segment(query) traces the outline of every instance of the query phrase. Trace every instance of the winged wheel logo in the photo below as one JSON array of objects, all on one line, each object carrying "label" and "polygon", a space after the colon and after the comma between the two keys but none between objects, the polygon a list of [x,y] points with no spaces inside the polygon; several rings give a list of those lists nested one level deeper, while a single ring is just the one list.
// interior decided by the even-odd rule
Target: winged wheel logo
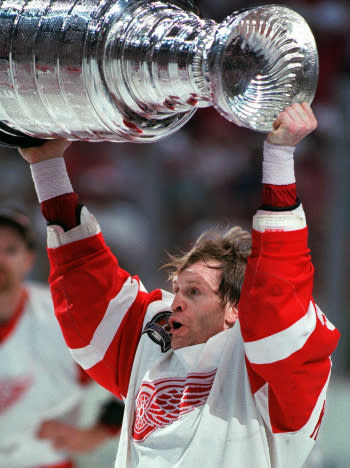
[{"label": "winged wheel logo", "polygon": [[162,428],[181,418],[185,414],[205,404],[211,390],[216,373],[216,369],[208,373],[201,374],[197,373],[193,374],[189,374],[184,378],[162,379],[151,382],[143,382],[138,392],[136,399],[136,407],[133,428],[133,437],[136,442],[142,442],[152,433],[158,428]]}]

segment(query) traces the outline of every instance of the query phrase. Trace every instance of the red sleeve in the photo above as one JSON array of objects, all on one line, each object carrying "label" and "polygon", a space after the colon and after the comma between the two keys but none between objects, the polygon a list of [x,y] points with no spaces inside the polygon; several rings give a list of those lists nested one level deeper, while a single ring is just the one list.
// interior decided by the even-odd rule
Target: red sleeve
[{"label": "red sleeve", "polygon": [[[93,379],[119,397],[126,396],[130,376],[134,357],[142,330],[144,316],[151,301],[162,299],[162,294],[159,290],[149,294],[141,290],[138,278],[132,277],[120,267],[116,259],[111,253],[101,234],[90,238],[68,244],[56,249],[48,249],[51,270],[49,279],[56,315],[62,330],[65,340],[75,359]],[[44,201],[41,206],[42,213],[50,224],[59,224],[67,230],[77,226],[77,211],[79,207],[77,194],[72,192]]]},{"label": "red sleeve", "polygon": [[297,202],[296,185],[295,183],[293,184],[285,185],[281,185],[263,184],[262,191],[262,201],[263,209],[274,208],[282,208],[287,209],[296,205]]},{"label": "red sleeve", "polygon": [[246,352],[248,372],[253,393],[265,388],[270,423],[273,432],[285,432],[298,430],[306,424],[329,377],[331,365],[330,356],[337,344],[339,333],[327,320],[312,301],[313,269],[307,244],[307,228],[301,230],[285,232],[253,232],[253,245],[252,254],[248,261],[246,274],[239,306],[240,324]]},{"label": "red sleeve", "polygon": [[79,220],[77,220],[78,196],[76,193],[72,192],[67,194],[62,195],[52,198],[41,203],[41,211],[46,220],[51,224],[58,224],[63,227],[67,230],[71,229],[75,227],[79,224]]},{"label": "red sleeve", "polygon": [[144,316],[150,303],[163,297],[160,289],[149,293],[143,291],[137,277],[132,277],[120,267],[116,259],[105,244],[103,237],[99,235],[71,243],[55,249],[48,249],[51,271],[49,279],[56,315],[61,327],[65,340],[75,359],[93,379],[119,397],[126,396],[134,357],[142,330]]}]

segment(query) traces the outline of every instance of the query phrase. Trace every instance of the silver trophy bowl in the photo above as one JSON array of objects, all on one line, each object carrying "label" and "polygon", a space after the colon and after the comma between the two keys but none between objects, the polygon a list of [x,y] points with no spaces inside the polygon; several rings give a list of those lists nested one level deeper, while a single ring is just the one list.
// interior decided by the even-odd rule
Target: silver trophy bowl
[{"label": "silver trophy bowl", "polygon": [[294,102],[312,102],[317,85],[318,75],[318,56],[314,37],[305,20],[296,12],[286,7],[274,5],[242,10],[231,15],[219,24],[209,19],[202,19],[191,0],[150,1],[142,0],[72,0],[5,0],[0,3],[0,122],[5,132],[28,137],[29,145],[34,137],[39,140],[59,137],[74,140],[126,142],[152,142],[166,137],[181,128],[200,107],[214,106],[224,117],[238,125],[264,132],[270,131],[274,120],[283,109]]}]

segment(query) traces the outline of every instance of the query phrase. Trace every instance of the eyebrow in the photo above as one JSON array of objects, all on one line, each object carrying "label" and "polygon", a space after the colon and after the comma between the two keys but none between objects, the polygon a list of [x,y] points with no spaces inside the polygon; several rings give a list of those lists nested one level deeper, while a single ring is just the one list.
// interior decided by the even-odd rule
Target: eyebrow
[{"label": "eyebrow", "polygon": [[[200,275],[195,275],[199,277],[197,278],[191,279],[193,278],[187,279],[185,278],[183,281],[189,284],[193,284],[196,283],[201,282],[201,277],[198,276]],[[179,282],[177,278],[179,277],[175,277],[175,279],[174,277],[172,281],[173,285],[175,283],[179,283]]]},{"label": "eyebrow", "polygon": [[[208,289],[216,293],[216,291],[211,287],[207,281],[200,278],[196,279],[192,279],[184,280],[185,286],[200,286]],[[179,283],[178,280],[174,279],[172,281],[172,287],[174,287]]]}]

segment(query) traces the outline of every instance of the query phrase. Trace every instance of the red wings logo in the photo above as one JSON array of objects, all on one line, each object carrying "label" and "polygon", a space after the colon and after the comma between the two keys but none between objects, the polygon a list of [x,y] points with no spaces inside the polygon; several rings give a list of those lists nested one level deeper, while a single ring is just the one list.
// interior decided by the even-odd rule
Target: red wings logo
[{"label": "red wings logo", "polygon": [[153,432],[158,428],[161,428],[171,424],[178,419],[184,414],[194,410],[194,408],[204,405],[209,395],[216,373],[216,369],[206,374],[190,374],[184,378],[162,379],[152,382],[143,382],[137,395],[136,400],[136,408],[133,427],[133,437],[136,442],[142,442]]},{"label": "red wings logo", "polygon": [[0,379],[0,412],[4,411],[18,401],[28,390],[32,384],[33,380],[32,376],[28,375],[29,376],[24,376],[13,378]]}]

